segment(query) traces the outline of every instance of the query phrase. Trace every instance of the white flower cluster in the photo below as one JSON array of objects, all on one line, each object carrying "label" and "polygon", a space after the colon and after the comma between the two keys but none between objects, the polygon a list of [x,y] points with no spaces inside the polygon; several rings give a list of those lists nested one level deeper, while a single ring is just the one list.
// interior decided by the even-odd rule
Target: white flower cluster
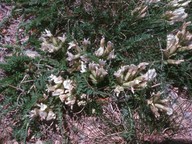
[{"label": "white flower cluster", "polygon": [[167,35],[167,46],[165,50],[163,50],[164,55],[167,60],[166,59],[166,63],[173,64],[181,64],[179,63],[184,62],[184,60],[176,60],[172,59],[172,55],[173,56],[177,54],[177,52],[181,51],[190,50],[192,49],[192,34],[188,31],[186,30],[187,26],[188,26],[192,23],[190,22],[184,22],[181,28],[181,30],[177,30],[179,31],[175,34],[172,33],[172,34]]},{"label": "white flower cluster", "polygon": [[172,115],[173,113],[173,109],[170,107],[168,105],[169,100],[167,99],[161,99],[161,95],[162,93],[160,92],[155,93],[157,94],[153,93],[151,97],[151,98],[147,100],[147,104],[150,106],[151,110],[155,116],[156,118],[160,117],[160,115],[159,111],[165,111],[167,115]]},{"label": "white flower cluster", "polygon": [[97,62],[97,64],[93,62],[91,64],[90,62],[88,67],[91,73],[90,76],[91,80],[94,84],[98,84],[96,83],[101,82],[108,73],[107,72],[104,68],[104,67],[106,63],[106,61],[101,60],[100,59],[98,64]]},{"label": "white flower cluster", "polygon": [[130,89],[134,94],[134,90],[137,89],[141,89],[147,87],[147,84],[148,82],[153,80],[156,76],[157,75],[155,69],[149,69],[146,73],[141,75],[141,72],[147,68],[145,67],[149,64],[148,63],[145,62],[141,63],[137,66],[133,65],[134,64],[130,65],[123,66],[118,70],[114,73],[114,75],[119,85],[117,86],[115,90],[114,90],[118,97],[121,91],[124,91],[124,89]]},{"label": "white flower cluster", "polygon": [[86,52],[88,45],[90,45],[90,41],[88,39],[84,39],[83,43],[82,41],[82,46],[80,47],[77,42],[73,41],[69,43],[69,46],[67,50],[67,60],[69,64],[70,68],[71,66],[71,71],[79,71],[83,73],[87,71],[86,68],[87,70],[87,63],[89,62],[89,58],[88,60]]},{"label": "white flower cluster", "polygon": [[69,106],[72,110],[74,105],[77,101],[77,103],[78,106],[83,106],[87,104],[87,99],[88,99],[86,94],[82,94],[77,100],[76,89],[76,85],[75,81],[68,79],[64,80],[61,76],[58,76],[58,77],[52,74],[49,78],[50,78],[50,85],[47,86],[47,91],[51,93],[51,96],[54,96],[59,97],[60,101],[64,103]]},{"label": "white flower cluster", "polygon": [[[89,76],[92,82],[95,84],[102,81],[107,74],[107,72],[104,67],[105,67],[106,63],[107,60],[110,60],[115,58],[114,50],[113,48],[113,44],[109,41],[108,40],[106,48],[105,46],[105,38],[103,37],[100,42],[100,48],[94,52],[95,56],[99,59],[97,63],[89,59],[86,52],[87,48],[90,43],[91,42],[87,39],[84,39],[83,43],[82,41],[83,46],[81,47],[75,42],[74,41],[69,43],[69,45],[67,53],[67,60],[69,63],[70,68],[71,66],[71,70],[69,71],[79,71],[82,73],[86,72],[90,72],[90,76]],[[102,60],[103,58],[104,60]],[[106,61],[104,61],[105,59]]]},{"label": "white flower cluster", "polygon": [[76,99],[75,90],[76,86],[75,82],[72,80],[68,79],[64,80],[61,76],[58,76],[58,77],[52,74],[49,78],[50,78],[50,82],[51,84],[47,86],[47,88],[48,86],[47,91],[52,93],[50,94],[53,96],[58,96],[61,101],[62,102],[63,102],[67,105],[71,107],[72,110],[74,103],[75,105]]},{"label": "white flower cluster", "polygon": [[96,52],[95,50],[95,54],[96,56],[105,60],[110,60],[115,58],[114,50],[113,47],[113,43],[110,41],[107,42],[107,46],[105,48],[105,38],[103,37],[100,42],[100,47]]},{"label": "white flower cluster", "polygon": [[49,107],[45,104],[41,103],[42,104],[38,104],[36,105],[40,108],[34,108],[34,109],[30,111],[29,116],[31,119],[38,117],[40,117],[41,120],[45,120],[48,121],[56,119],[56,115],[55,114],[52,110],[53,109],[47,108]]},{"label": "white flower cluster", "polygon": [[192,1],[190,0],[173,0],[169,2],[168,5],[169,6],[175,8],[174,10],[166,11],[165,15],[166,19],[170,25],[172,25],[176,22],[182,22],[186,19],[188,15],[185,11],[185,8],[184,7],[188,6],[188,4]]},{"label": "white flower cluster", "polygon": [[66,37],[64,33],[62,37],[57,36],[59,37],[54,37],[49,30],[45,30],[45,32],[41,35],[40,40],[44,42],[41,43],[41,49],[46,52],[52,53],[59,50],[64,44],[66,40]]}]

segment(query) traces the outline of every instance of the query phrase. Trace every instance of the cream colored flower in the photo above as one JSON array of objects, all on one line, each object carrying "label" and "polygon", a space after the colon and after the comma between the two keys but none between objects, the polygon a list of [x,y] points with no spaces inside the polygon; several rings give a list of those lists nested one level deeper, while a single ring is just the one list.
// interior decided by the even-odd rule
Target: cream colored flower
[{"label": "cream colored flower", "polygon": [[44,37],[52,37],[53,36],[51,32],[50,31],[50,30],[45,29],[45,33],[44,31],[42,35]]},{"label": "cream colored flower", "polygon": [[149,63],[143,62],[137,66],[132,64],[130,65],[122,66],[119,70],[114,73],[114,77],[115,76],[119,86],[118,87],[117,86],[115,90],[117,94],[118,95],[119,95],[121,87],[125,88],[123,89],[128,89],[132,91],[133,94],[135,90],[140,89],[147,87],[148,82],[152,81],[156,76],[157,74],[155,70],[156,69],[150,69],[144,74],[140,73],[144,70],[145,70],[147,65],[149,65]]},{"label": "cream colored flower", "polygon": [[86,99],[87,97],[87,95],[85,94],[83,94],[79,97],[82,99]]},{"label": "cream colored flower", "polygon": [[124,91],[124,87],[120,86],[116,86],[116,88],[114,90],[115,95],[118,97],[119,97],[120,93]]},{"label": "cream colored flower", "polygon": [[171,0],[168,5],[175,7],[183,7],[188,6],[188,4],[192,1],[190,0]]},{"label": "cream colored flower", "polygon": [[29,116],[30,118],[34,118],[38,116],[39,114],[39,109],[36,108],[34,109],[29,112]]},{"label": "cream colored flower", "polygon": [[166,62],[166,63],[171,64],[178,65],[182,63],[183,62],[185,61],[183,60],[178,60],[168,59]]},{"label": "cream colored flower", "polygon": [[[136,77],[141,71],[145,69],[148,64],[149,63],[143,62],[141,63],[137,66],[134,65],[134,64],[123,66],[117,71],[114,74],[114,75],[119,83],[122,84],[126,82],[129,82],[135,78],[136,78]],[[137,82],[138,82],[138,80],[134,81]]]},{"label": "cream colored flower", "polygon": [[87,72],[87,68],[86,64],[82,61],[81,62],[81,68],[80,72],[83,73]]},{"label": "cream colored flower", "polygon": [[172,25],[173,24],[176,22],[183,22],[185,18],[186,19],[188,15],[189,14],[185,13],[185,9],[182,7],[180,7],[178,8],[173,11],[168,11],[165,13],[165,17],[166,16],[169,23],[170,24]]},{"label": "cream colored flower", "polygon": [[82,100],[80,101],[78,101],[77,104],[79,106],[84,106],[88,103],[86,101]]},{"label": "cream colored flower", "polygon": [[153,93],[150,99],[148,101],[147,99],[147,104],[150,106],[151,110],[154,114],[156,118],[160,117],[160,115],[159,111],[163,111],[166,112],[167,115],[172,115],[173,113],[173,109],[169,107],[168,108],[169,100],[167,99],[161,99],[161,95],[162,93],[160,92],[155,93],[157,94]]},{"label": "cream colored flower", "polygon": [[67,44],[69,44],[68,50],[70,50],[72,48],[77,46],[77,44],[73,41]]},{"label": "cream colored flower", "polygon": [[56,117],[55,113],[51,110],[50,109],[47,115],[46,120],[48,121],[56,119]]},{"label": "cream colored flower", "polygon": [[46,52],[47,51],[50,53],[52,53],[58,49],[57,47],[56,47],[52,44],[45,42],[44,41],[41,45],[41,49]]},{"label": "cream colored flower", "polygon": [[57,37],[63,44],[66,40],[66,35],[64,33],[62,37]]},{"label": "cream colored flower", "polygon": [[74,82],[72,80],[68,79],[66,81],[65,79],[63,83],[64,89],[65,89],[69,91],[72,91],[70,90],[74,89]]},{"label": "cream colored flower", "polygon": [[76,98],[71,96],[69,97],[65,100],[65,104],[71,107],[72,110],[73,108],[74,103],[75,105],[76,99]]},{"label": "cream colored flower", "polygon": [[52,92],[52,96],[58,96],[63,94],[64,93],[64,89],[56,89],[56,90]]},{"label": "cream colored flower", "polygon": [[179,44],[179,39],[176,35],[170,34],[168,35],[167,36],[167,46],[166,50],[163,50],[166,57],[168,58],[169,57],[177,51]]},{"label": "cream colored flower", "polygon": [[89,40],[89,38],[87,39],[84,38],[83,42],[81,43],[84,45],[90,45],[91,43]]},{"label": "cream colored flower", "polygon": [[45,120],[47,116],[47,112],[45,111],[39,111],[39,118],[40,116],[41,120]]},{"label": "cream colored flower", "polygon": [[174,56],[179,52],[182,51],[191,50],[192,48],[192,35],[188,30],[187,32],[187,28],[190,24],[191,26],[191,22],[184,22],[181,28],[181,30],[178,30],[176,34],[170,33],[172,34],[167,35],[167,45],[166,49],[162,50],[165,57],[165,64],[175,64],[177,65],[183,62],[185,61],[183,59],[179,60],[174,60],[173,57]]},{"label": "cream colored flower", "polygon": [[90,71],[91,72],[90,77],[93,83],[97,84],[98,82],[102,81],[104,77],[108,74],[106,70],[104,69],[105,61],[100,60],[99,63],[100,64],[93,63],[95,62],[89,63],[88,68]]},{"label": "cream colored flower", "polygon": [[129,69],[129,65],[125,65],[127,66],[120,66],[122,67],[115,72],[114,71],[114,75],[119,83],[122,84],[124,81],[124,77],[126,76],[124,76],[126,71]]},{"label": "cream colored flower", "polygon": [[61,84],[63,82],[63,78],[60,76],[58,77],[52,74],[50,74],[52,75],[48,77],[51,78],[51,81],[54,81],[55,84]]},{"label": "cream colored flower", "polygon": [[64,102],[70,94],[68,92],[67,94],[63,94],[59,95],[59,97],[62,103],[63,102]]},{"label": "cream colored flower", "polygon": [[73,61],[75,59],[75,55],[74,55],[71,53],[67,51],[67,57],[68,55],[67,60],[69,61]]},{"label": "cream colored flower", "polygon": [[104,47],[100,47],[96,52],[95,50],[95,55],[99,57],[103,55],[104,53]]},{"label": "cream colored flower", "polygon": [[149,69],[145,75],[142,76],[144,77],[146,81],[152,81],[157,75],[156,70],[154,69]]},{"label": "cream colored flower", "polygon": [[115,57],[114,51],[113,48],[113,43],[109,41],[108,40],[106,48],[105,46],[105,39],[103,36],[100,42],[100,46],[99,49],[95,51],[95,54],[96,56],[101,58],[101,57],[106,60],[107,59],[108,60],[116,58]]},{"label": "cream colored flower", "polygon": [[40,111],[45,111],[48,107],[48,106],[42,103],[40,104],[38,104],[36,105],[40,107]]}]

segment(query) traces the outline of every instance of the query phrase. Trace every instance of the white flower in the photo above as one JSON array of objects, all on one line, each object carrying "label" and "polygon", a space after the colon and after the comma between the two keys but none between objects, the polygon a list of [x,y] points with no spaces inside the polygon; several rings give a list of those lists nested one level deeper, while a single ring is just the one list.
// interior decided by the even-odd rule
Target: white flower
[{"label": "white flower", "polygon": [[70,94],[68,92],[67,94],[63,94],[59,95],[59,97],[62,103],[63,102],[64,102]]},{"label": "white flower", "polygon": [[108,74],[106,70],[103,68],[96,68],[96,77],[98,77],[102,78]]},{"label": "white flower", "polygon": [[129,65],[125,65],[127,66],[121,66],[121,68],[113,74],[117,77],[121,77],[121,74],[122,76],[127,69],[128,71]]},{"label": "white flower", "polygon": [[52,44],[46,43],[48,42],[43,42],[41,45],[41,49],[46,52],[47,50],[49,53],[53,53],[55,50],[56,49],[54,45]]},{"label": "white flower", "polygon": [[70,50],[72,48],[77,46],[77,44],[73,41],[67,44],[69,44],[68,50]]},{"label": "white flower", "polygon": [[74,88],[73,83],[73,81],[69,79],[65,80],[64,79],[63,85],[65,89],[70,91]]},{"label": "white flower", "polygon": [[183,62],[185,61],[183,60],[176,60],[168,59],[167,62],[169,64],[173,64],[178,65]]},{"label": "white flower", "polygon": [[84,106],[88,103],[85,101],[80,101],[76,104],[79,106]]},{"label": "white flower", "polygon": [[129,65],[125,65],[127,66],[121,66],[121,68],[115,72],[114,71],[114,75],[119,83],[122,84],[124,80],[124,75],[125,71],[127,71],[129,67]]},{"label": "white flower", "polygon": [[149,63],[145,62],[143,62],[139,64],[138,67],[139,70],[144,70],[145,69],[148,64],[149,66]]},{"label": "white flower", "polygon": [[104,47],[100,47],[96,52],[95,50],[95,55],[99,57],[103,55],[104,53]]},{"label": "white flower", "polygon": [[62,89],[56,89],[56,90],[52,92],[52,96],[58,96],[64,93],[64,90]]},{"label": "white flower", "polygon": [[117,56],[114,54],[114,50],[112,50],[109,54],[107,58],[109,61],[109,59],[113,59]]},{"label": "white flower", "polygon": [[79,58],[80,56],[80,54],[76,54],[76,55],[73,54],[68,51],[67,52],[67,56],[68,54],[67,60],[70,62],[74,60]]},{"label": "white flower", "polygon": [[73,105],[75,104],[76,100],[76,98],[74,98],[68,97],[65,102],[66,105],[71,106],[71,109],[73,109]]},{"label": "white flower", "polygon": [[158,118],[160,115],[158,111],[164,111],[168,114],[166,115],[172,115],[173,113],[173,109],[169,107],[168,108],[169,102],[169,100],[167,99],[161,99],[161,94],[163,93],[159,91],[156,93],[152,93],[152,97],[148,100],[147,99],[147,104],[151,106],[150,107],[156,118]]},{"label": "white flower", "polygon": [[94,62],[90,63],[89,63],[88,67],[91,72],[90,77],[93,83],[95,83],[95,84],[102,80],[103,80],[103,79],[108,73],[107,72],[103,67],[105,63],[105,61],[100,60],[99,63],[101,64],[95,64]]},{"label": "white flower", "polygon": [[55,113],[51,110],[49,110],[49,111],[46,118],[47,121],[55,119],[56,117]]},{"label": "white flower", "polygon": [[44,37],[52,37],[53,36],[50,31],[50,30],[45,29],[45,32],[41,35]]},{"label": "white flower", "polygon": [[101,59],[99,59],[99,65],[102,67],[104,67],[106,63],[107,62]]},{"label": "white flower", "polygon": [[174,18],[173,16],[171,19],[172,20],[179,21],[183,21],[188,15],[189,14],[185,13],[185,9],[182,7],[179,8],[173,11]]},{"label": "white flower", "polygon": [[82,61],[81,62],[81,68],[80,72],[83,73],[85,73],[87,71],[87,67],[85,63]]},{"label": "white flower", "polygon": [[153,105],[159,109],[166,111],[166,112],[168,115],[172,115],[173,113],[173,109],[162,105],[163,104],[157,104],[157,103]]},{"label": "white flower", "polygon": [[39,112],[39,111],[36,107],[35,109],[30,111],[29,113],[29,117],[32,118],[34,118],[38,116]]},{"label": "white flower", "polygon": [[73,61],[75,59],[75,55],[74,55],[71,53],[67,51],[67,56],[68,54],[67,60],[69,61]]},{"label": "white flower", "polygon": [[31,58],[40,57],[40,54],[38,52],[29,50],[25,50],[27,51],[24,51],[24,54]]},{"label": "white flower", "polygon": [[92,44],[91,43],[89,40],[89,38],[87,39],[84,38],[83,42],[81,43],[85,46]]},{"label": "white flower", "polygon": [[175,22],[179,22],[182,21],[180,22],[184,21],[185,17],[186,19],[188,15],[189,14],[185,13],[185,9],[183,7],[179,7],[181,8],[176,9],[173,11],[168,11],[164,14],[167,16],[168,16],[168,21],[171,25],[175,23]]},{"label": "white flower", "polygon": [[100,46],[98,50],[95,51],[95,55],[98,57],[102,57],[109,60],[112,59],[116,58],[115,57],[114,50],[112,49],[113,47],[113,43],[110,41],[107,42],[107,46],[105,48],[105,38],[103,37],[100,42]]},{"label": "white flower", "polygon": [[[91,63],[89,65],[89,70],[91,70],[91,72],[95,78],[100,77],[105,77],[103,76],[107,75],[107,71],[103,68],[103,66],[99,64]],[[103,61],[99,61],[102,63],[100,64],[104,64]]]},{"label": "white flower", "polygon": [[[177,46],[178,48],[179,38],[178,37],[172,34],[168,34],[170,35],[167,35],[167,49],[166,47],[167,51],[169,49],[176,49]],[[172,53],[175,51],[171,50],[171,54]]]},{"label": "white flower", "polygon": [[118,97],[120,93],[124,91],[124,88],[121,86],[116,86],[116,88],[114,90],[115,93],[117,97]]},{"label": "white flower", "polygon": [[87,97],[87,95],[85,94],[83,94],[79,97],[82,99],[86,99]]},{"label": "white flower", "polygon": [[41,119],[41,120],[45,120],[47,116],[47,112],[43,111],[39,111],[39,115]]},{"label": "white flower", "polygon": [[191,1],[192,0],[173,0],[169,2],[171,3],[167,4],[174,7],[184,7],[188,5]]},{"label": "white flower", "polygon": [[62,40],[60,41],[64,43],[66,40],[66,35],[64,33],[62,37],[58,37],[59,40]]},{"label": "white flower", "polygon": [[63,82],[63,78],[60,76],[58,77],[52,74],[50,74],[52,75],[48,77],[51,78],[51,81],[54,81],[55,84],[61,84]]},{"label": "white flower", "polygon": [[40,111],[45,111],[48,107],[48,106],[42,103],[40,104],[38,104],[36,105],[40,107]]},{"label": "white flower", "polygon": [[144,77],[146,81],[150,81],[154,79],[157,75],[156,70],[154,69],[149,69],[145,75],[144,76]]}]

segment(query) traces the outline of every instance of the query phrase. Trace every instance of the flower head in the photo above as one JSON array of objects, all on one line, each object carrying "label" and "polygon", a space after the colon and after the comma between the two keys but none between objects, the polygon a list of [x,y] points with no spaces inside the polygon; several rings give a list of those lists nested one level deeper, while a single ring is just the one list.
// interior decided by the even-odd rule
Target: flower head
[{"label": "flower head", "polygon": [[66,40],[66,35],[64,33],[62,37],[57,37],[63,44]]},{"label": "flower head", "polygon": [[182,7],[180,7],[178,8],[173,11],[168,11],[165,13],[165,17],[166,16],[168,21],[171,25],[175,23],[176,22],[181,22],[185,20],[183,19],[186,19],[188,15],[189,14],[185,13],[185,9]]},{"label": "flower head", "polygon": [[101,42],[100,40],[100,45],[99,49],[95,51],[95,55],[98,57],[109,60],[112,59],[116,58],[115,57],[113,46],[113,43],[109,41],[108,40],[106,48],[105,46],[105,37],[102,37]]}]

